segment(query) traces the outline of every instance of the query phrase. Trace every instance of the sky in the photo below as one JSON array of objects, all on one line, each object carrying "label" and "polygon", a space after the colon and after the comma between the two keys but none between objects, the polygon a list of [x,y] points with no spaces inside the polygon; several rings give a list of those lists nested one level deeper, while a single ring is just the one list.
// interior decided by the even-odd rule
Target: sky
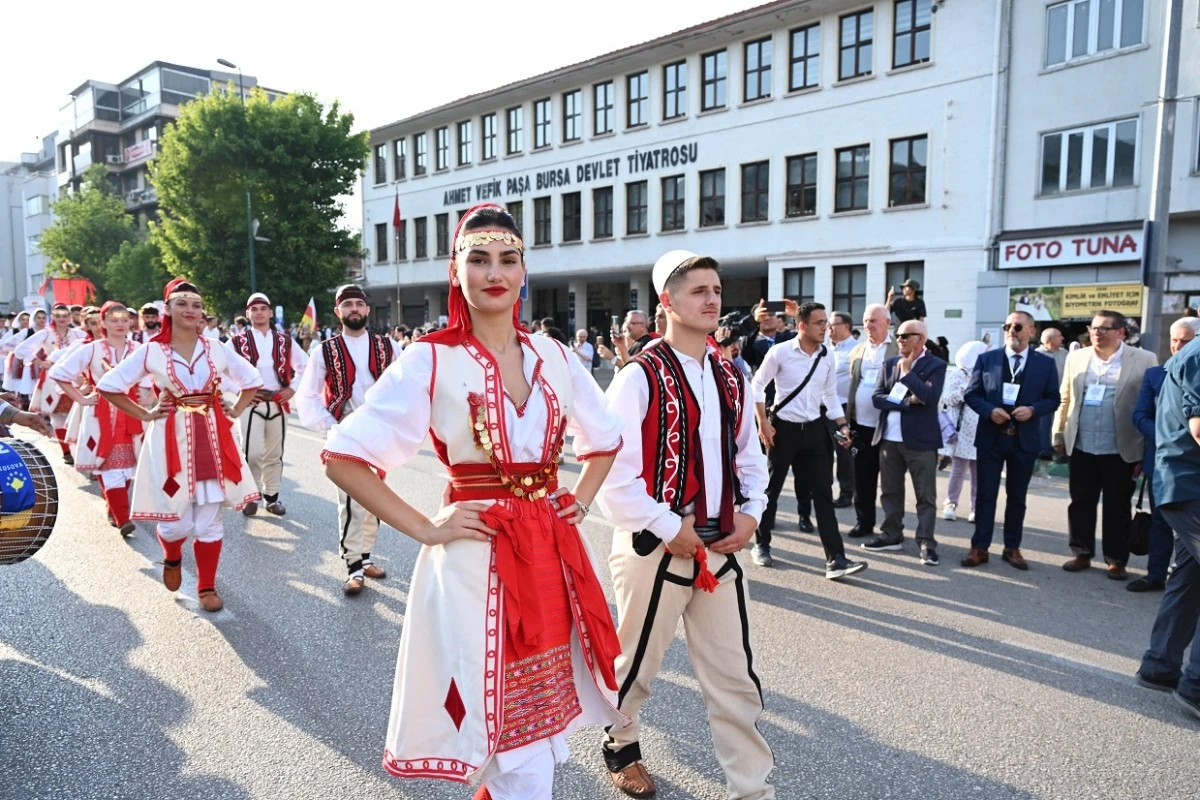
[{"label": "sky", "polygon": [[[117,83],[155,60],[217,70],[216,58],[228,59],[272,89],[310,92],[325,104],[338,100],[364,130],[373,128],[454,100],[645,41],[766,2],[762,0],[694,0],[679,5],[638,0],[608,0],[586,13],[587,4],[525,0],[441,3],[341,1],[333,3],[244,1],[232,4],[154,3],[112,4],[108,30],[89,27],[88,21],[103,17],[104,4],[67,0],[55,3],[17,2],[0,12],[0,23],[7,31],[0,54],[0,161],[18,161],[20,153],[40,150],[40,137],[58,127],[58,111],[73,89],[89,79]],[[357,229],[362,213],[357,198],[347,199],[346,221]]]}]

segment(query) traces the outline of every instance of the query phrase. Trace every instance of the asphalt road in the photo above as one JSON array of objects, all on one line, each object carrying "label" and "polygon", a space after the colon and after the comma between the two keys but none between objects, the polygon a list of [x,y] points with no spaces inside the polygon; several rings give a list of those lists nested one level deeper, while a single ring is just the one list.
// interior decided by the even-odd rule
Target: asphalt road
[{"label": "asphalt road", "polygon": [[[391,575],[356,599],[342,598],[333,491],[317,464],[320,439],[293,426],[289,433],[284,495],[287,517],[226,515],[226,541],[218,584],[228,609],[214,616],[197,611],[190,551],[185,550],[184,589],[173,597],[159,583],[161,553],[148,526],[125,543],[105,522],[102,501],[93,486],[54,456],[63,500],[57,529],[41,553],[23,564],[0,568],[0,796],[3,800],[120,798],[234,800],[241,798],[468,798],[463,786],[391,780],[380,767],[395,658],[416,545],[388,528],[382,531],[376,555]],[[997,559],[972,572],[958,567],[971,529],[965,522],[939,523],[942,566],[921,567],[910,537],[907,552],[870,555],[870,570],[841,584],[825,581],[817,536],[797,534],[791,502],[785,502],[773,571],[751,568],[756,654],[768,706],[761,725],[779,761],[773,778],[780,798],[952,800],[1194,798],[1200,726],[1166,695],[1136,687],[1132,680],[1160,595],[1132,595],[1097,569],[1083,575],[1066,574],[1065,493],[1061,485],[1035,481],[1024,544],[1033,569],[1022,574]],[[670,650],[644,715],[646,763],[659,780],[661,800],[726,797],[682,634]],[[557,771],[556,798],[621,798],[603,773],[596,729],[575,735],[573,759]],[[434,510],[443,489],[440,466],[428,451],[389,480],[427,513]],[[607,555],[610,529],[595,519],[584,530],[599,554]],[[842,510],[843,531],[853,522]]]}]

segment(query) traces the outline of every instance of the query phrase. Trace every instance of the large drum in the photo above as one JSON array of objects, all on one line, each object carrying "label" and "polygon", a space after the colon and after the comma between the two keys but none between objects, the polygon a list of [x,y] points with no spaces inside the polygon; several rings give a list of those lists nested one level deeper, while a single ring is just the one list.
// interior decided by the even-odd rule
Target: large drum
[{"label": "large drum", "polygon": [[34,555],[50,536],[57,516],[58,496],[56,480],[50,463],[36,446],[24,440],[4,437],[0,442],[0,565],[16,564]]}]

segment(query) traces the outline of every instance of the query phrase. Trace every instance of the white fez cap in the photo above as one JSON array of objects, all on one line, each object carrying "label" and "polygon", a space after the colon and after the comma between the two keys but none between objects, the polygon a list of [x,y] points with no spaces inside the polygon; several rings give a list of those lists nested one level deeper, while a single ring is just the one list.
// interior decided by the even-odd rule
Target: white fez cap
[{"label": "white fez cap", "polygon": [[667,252],[656,261],[652,271],[652,280],[656,294],[661,295],[665,290],[666,283],[677,270],[690,261],[700,258],[699,254],[689,251],[680,249]]},{"label": "white fez cap", "polygon": [[248,297],[246,304],[247,309],[256,304],[265,304],[269,309],[271,305],[269,300],[265,294],[260,292],[255,292]]}]

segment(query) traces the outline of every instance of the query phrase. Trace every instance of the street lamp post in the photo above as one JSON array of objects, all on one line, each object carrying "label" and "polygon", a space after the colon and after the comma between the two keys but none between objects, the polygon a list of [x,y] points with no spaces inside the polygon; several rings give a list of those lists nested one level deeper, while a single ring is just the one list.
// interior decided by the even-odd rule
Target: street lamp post
[{"label": "street lamp post", "polygon": [[248,170],[248,124],[246,110],[242,71],[238,66],[229,61],[218,57],[217,63],[228,68],[237,70],[239,93],[242,107],[243,127],[243,134],[247,141],[243,149],[243,177],[245,190],[248,242],[248,250],[250,289],[252,294],[257,291],[255,256],[255,240]]}]

